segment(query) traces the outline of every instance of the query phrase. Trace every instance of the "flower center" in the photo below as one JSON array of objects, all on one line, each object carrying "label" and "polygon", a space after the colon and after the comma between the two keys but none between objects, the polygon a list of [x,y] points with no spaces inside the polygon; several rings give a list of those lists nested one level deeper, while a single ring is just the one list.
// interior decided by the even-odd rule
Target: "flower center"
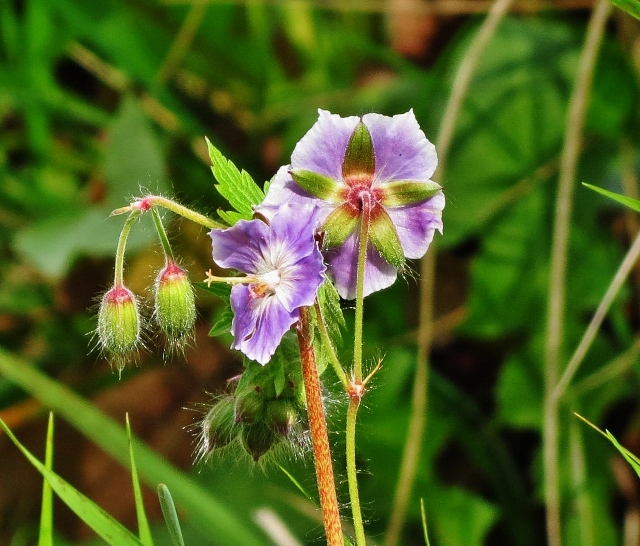
[{"label": "flower center", "polygon": [[274,268],[273,270],[258,274],[252,277],[255,282],[250,283],[250,293],[256,298],[261,298],[269,295],[273,295],[281,280],[280,270]]},{"label": "flower center", "polygon": [[354,211],[362,212],[363,207],[363,203],[365,196],[369,196],[371,202],[378,202],[383,198],[383,193],[378,187],[371,187],[371,183],[368,181],[349,185],[344,199]]}]

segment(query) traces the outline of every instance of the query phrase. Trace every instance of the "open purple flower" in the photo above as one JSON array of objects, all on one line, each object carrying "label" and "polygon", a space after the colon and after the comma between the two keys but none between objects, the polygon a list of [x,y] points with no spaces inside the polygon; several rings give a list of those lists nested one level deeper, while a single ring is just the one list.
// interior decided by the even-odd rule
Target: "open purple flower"
[{"label": "open purple flower", "polygon": [[241,351],[249,358],[264,365],[270,360],[285,333],[298,320],[300,307],[312,305],[322,282],[325,269],[322,256],[314,239],[314,233],[317,227],[316,207],[310,205],[294,206],[285,204],[271,217],[270,224],[260,220],[245,221],[241,220],[232,227],[224,230],[213,229],[210,233],[213,245],[213,259],[220,267],[237,269],[247,277],[225,278],[209,277],[208,281],[217,280],[234,284],[231,292],[231,305],[234,315],[231,331],[234,337],[232,347]]},{"label": "open purple flower", "polygon": [[319,119],[297,145],[293,152],[290,165],[280,168],[269,188],[266,198],[257,210],[269,218],[284,203],[300,205],[317,204],[320,230],[325,232],[325,258],[339,294],[346,299],[355,299],[359,241],[365,221],[368,238],[364,277],[364,295],[388,287],[395,281],[398,269],[403,267],[406,258],[420,258],[427,251],[436,230],[442,232],[442,211],[444,207],[444,196],[439,185],[430,179],[437,165],[436,149],[426,138],[419,126],[412,111],[391,117],[373,113],[358,117],[344,118],[319,109]]}]

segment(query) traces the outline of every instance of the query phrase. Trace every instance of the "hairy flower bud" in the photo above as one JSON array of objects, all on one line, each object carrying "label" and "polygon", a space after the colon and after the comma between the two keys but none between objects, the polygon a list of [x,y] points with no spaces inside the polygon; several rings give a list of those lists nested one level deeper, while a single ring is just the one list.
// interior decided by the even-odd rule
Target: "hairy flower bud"
[{"label": "hairy flower bud", "polygon": [[274,432],[282,436],[287,436],[292,431],[297,419],[297,414],[294,402],[292,400],[284,398],[280,398],[275,400],[270,401],[267,407],[266,420],[267,424],[271,427]]},{"label": "hairy flower bud", "polygon": [[165,335],[170,349],[182,349],[192,336],[196,315],[195,298],[193,289],[186,272],[172,261],[170,260],[157,276],[155,284],[155,307],[154,316],[160,328]]},{"label": "hairy flower bud", "polygon": [[230,443],[238,433],[239,429],[235,427],[234,416],[234,399],[231,395],[214,404],[201,422],[201,431],[200,448],[201,456],[205,456],[216,449],[224,447]]},{"label": "hairy flower bud", "polygon": [[103,297],[99,308],[97,332],[99,345],[112,360],[118,370],[122,371],[127,360],[140,343],[141,327],[137,301],[133,293],[127,288],[122,285],[114,285]]},{"label": "hairy flower bud", "polygon": [[257,462],[261,456],[265,454],[277,441],[274,431],[262,422],[250,425],[244,426],[242,432],[242,442],[243,446],[249,455],[253,458],[254,462]]},{"label": "hairy flower bud", "polygon": [[263,396],[254,389],[237,396],[235,404],[235,423],[251,424],[259,421],[263,418],[265,404]]}]

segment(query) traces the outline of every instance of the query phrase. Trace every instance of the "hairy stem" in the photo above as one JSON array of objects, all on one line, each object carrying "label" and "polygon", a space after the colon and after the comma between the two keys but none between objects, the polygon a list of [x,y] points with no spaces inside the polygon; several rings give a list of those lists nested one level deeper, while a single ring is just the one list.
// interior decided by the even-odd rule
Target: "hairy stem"
[{"label": "hairy stem", "polygon": [[317,299],[313,305],[316,312],[317,322],[317,326],[324,346],[336,374],[340,380],[346,392],[348,392],[350,385],[344,370],[337,356],[329,335],[324,318],[321,307]]},{"label": "hairy stem", "polygon": [[362,382],[363,375],[362,366],[363,322],[364,294],[364,288],[366,261],[366,257],[369,235],[370,218],[371,208],[371,199],[368,194],[363,196],[362,209],[360,222],[359,245],[357,268],[356,301],[354,333],[354,357],[353,368],[354,382],[358,384]]},{"label": "hairy stem", "polygon": [[360,400],[359,396],[351,396],[347,414],[346,427],[346,452],[347,474],[351,506],[356,543],[357,546],[366,546],[366,541],[360,503],[357,478],[356,455],[356,431],[357,413],[359,408]]},{"label": "hairy stem", "polygon": [[133,224],[141,213],[137,211],[133,211],[126,220],[119,237],[115,259],[114,286],[123,286],[124,282],[124,259],[127,240]]},{"label": "hairy stem", "polygon": [[561,161],[552,246],[545,355],[545,397],[543,413],[543,456],[545,501],[547,513],[546,529],[549,546],[560,546],[562,542],[558,459],[559,455],[558,434],[558,399],[554,394],[558,384],[560,363],[562,352],[568,246],[575,173],[579,154],[581,137],[596,57],[610,10],[608,0],[599,0],[592,13],[580,62],[576,82],[570,101],[566,123],[565,142]]},{"label": "hairy stem", "polygon": [[365,536],[358,489],[356,459],[356,433],[357,413],[361,399],[364,393],[362,352],[363,336],[364,287],[366,267],[366,258],[369,235],[371,207],[371,198],[365,194],[362,199],[362,207],[360,223],[358,260],[357,265],[355,322],[353,376],[348,391],[350,398],[346,424],[346,458],[348,483],[352,514],[357,546],[366,546]]},{"label": "hairy stem", "polygon": [[[412,409],[406,441],[391,514],[384,541],[385,546],[395,546],[399,543],[416,474],[422,442],[427,421],[427,407],[430,346],[433,332],[433,308],[432,304],[435,272],[435,248],[432,243],[432,248],[423,259],[421,265],[420,300],[417,365],[412,398]],[[439,158],[438,180],[443,180],[446,162],[460,108],[467,93],[471,79],[482,53],[493,35],[498,24],[514,0],[496,0],[466,53],[457,71],[453,82],[452,89],[443,117],[436,147]]]},{"label": "hairy stem", "polygon": [[308,308],[301,308],[300,315],[298,334],[304,383],[317,482],[327,542],[328,546],[343,546],[344,544],[329,443],[325,409],[323,404],[321,388],[312,340]]},{"label": "hairy stem", "polygon": [[172,251],[167,234],[161,219],[160,214],[155,207],[151,209],[152,215],[154,222],[160,241],[165,257],[165,262],[173,262],[174,260]]},{"label": "hairy stem", "polygon": [[157,195],[147,195],[133,201],[130,205],[114,210],[111,214],[112,216],[134,211],[143,213],[156,206],[162,207],[198,224],[210,229],[221,229],[228,227],[219,222],[209,218],[170,199]]}]

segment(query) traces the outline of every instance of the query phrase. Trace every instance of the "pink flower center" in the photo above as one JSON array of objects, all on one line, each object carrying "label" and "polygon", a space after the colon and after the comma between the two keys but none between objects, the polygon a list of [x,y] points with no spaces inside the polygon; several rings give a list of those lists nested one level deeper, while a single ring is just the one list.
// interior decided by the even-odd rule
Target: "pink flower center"
[{"label": "pink flower center", "polygon": [[[363,208],[363,203],[368,195],[368,203],[379,202],[383,196],[383,191],[377,187],[371,187],[371,181],[367,180],[366,182],[360,182],[353,184],[349,184],[349,187],[345,190],[344,201],[350,205],[351,209],[360,213]],[[353,180],[349,180],[350,183]]]}]

